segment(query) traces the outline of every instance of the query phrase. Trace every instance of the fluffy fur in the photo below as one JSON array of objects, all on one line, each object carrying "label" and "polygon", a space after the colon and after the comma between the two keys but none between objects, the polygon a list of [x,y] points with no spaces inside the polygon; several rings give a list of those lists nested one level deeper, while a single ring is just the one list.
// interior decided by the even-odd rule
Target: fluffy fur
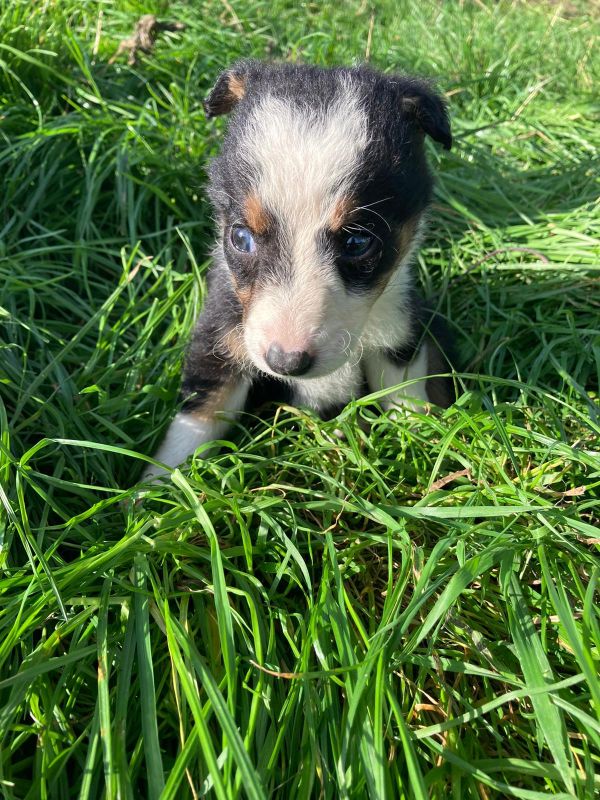
[{"label": "fluffy fur", "polygon": [[[183,385],[184,403],[155,458],[170,467],[180,463],[199,446],[225,434],[229,418],[260,399],[280,398],[309,407],[328,417],[354,396],[389,388],[383,407],[453,402],[452,381],[429,375],[448,371],[444,327],[428,313],[413,286],[410,264],[421,235],[433,185],[422,144],[426,133],[449,149],[452,141],[445,103],[425,82],[412,78],[383,75],[367,67],[322,69],[317,67],[241,61],[221,75],[204,105],[208,116],[231,113],[229,128],[220,153],[211,165],[209,189],[219,228],[205,307],[194,331],[185,365]],[[163,470],[150,466],[144,477],[155,478]]]}]

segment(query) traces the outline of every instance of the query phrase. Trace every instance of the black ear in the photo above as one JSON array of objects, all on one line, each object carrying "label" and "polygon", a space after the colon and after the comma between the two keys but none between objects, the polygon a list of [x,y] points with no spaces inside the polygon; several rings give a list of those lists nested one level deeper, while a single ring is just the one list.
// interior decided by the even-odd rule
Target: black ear
[{"label": "black ear", "polygon": [[402,106],[405,112],[413,116],[416,122],[422,130],[436,141],[442,144],[446,150],[450,150],[452,145],[452,137],[449,118],[446,104],[443,98],[434,91],[425,81],[410,79],[405,80],[400,79],[400,88],[402,96]]},{"label": "black ear", "polygon": [[203,103],[207,118],[229,113],[240,100],[245,96],[247,89],[248,77],[252,62],[246,60],[237,62],[220,75],[215,85]]}]

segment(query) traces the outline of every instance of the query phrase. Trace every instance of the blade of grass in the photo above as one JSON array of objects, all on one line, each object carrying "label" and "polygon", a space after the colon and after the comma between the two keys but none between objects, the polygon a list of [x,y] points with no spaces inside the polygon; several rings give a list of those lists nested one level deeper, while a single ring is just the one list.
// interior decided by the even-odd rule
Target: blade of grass
[{"label": "blade of grass", "polygon": [[134,584],[136,589],[134,604],[137,662],[139,670],[142,733],[146,767],[148,778],[148,790],[150,800],[158,800],[164,787],[164,773],[158,732],[157,709],[151,639],[150,634],[149,599],[146,588],[147,565],[145,556],[138,554],[134,560]]}]

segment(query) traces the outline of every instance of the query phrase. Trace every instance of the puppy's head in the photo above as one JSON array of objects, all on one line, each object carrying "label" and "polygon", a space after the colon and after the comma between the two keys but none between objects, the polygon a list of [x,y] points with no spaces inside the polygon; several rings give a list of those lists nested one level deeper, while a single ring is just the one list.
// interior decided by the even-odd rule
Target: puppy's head
[{"label": "puppy's head", "polygon": [[450,149],[451,135],[445,104],[422,80],[382,75],[367,67],[326,69],[286,64],[270,65],[250,61],[238,63],[221,75],[204,106],[209,116],[234,112],[220,155],[212,162],[210,188],[221,230],[219,247],[243,310],[243,337],[248,356],[259,369],[270,374],[311,378],[331,373],[356,355],[372,308],[396,271],[404,269],[415,245],[423,213],[430,199],[432,184],[422,144],[426,133]]}]

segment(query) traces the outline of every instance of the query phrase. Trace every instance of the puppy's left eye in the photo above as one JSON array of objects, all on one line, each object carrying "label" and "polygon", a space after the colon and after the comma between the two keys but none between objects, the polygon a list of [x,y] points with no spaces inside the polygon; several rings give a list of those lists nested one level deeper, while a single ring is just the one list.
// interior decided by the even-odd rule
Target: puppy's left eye
[{"label": "puppy's left eye", "polygon": [[231,230],[230,238],[234,248],[243,253],[250,254],[256,250],[256,242],[250,230],[246,226],[240,225],[234,225]]},{"label": "puppy's left eye", "polygon": [[362,258],[370,254],[374,251],[377,243],[377,239],[374,235],[365,233],[351,233],[342,237],[340,244],[340,250],[342,257],[349,259],[357,259]]}]

